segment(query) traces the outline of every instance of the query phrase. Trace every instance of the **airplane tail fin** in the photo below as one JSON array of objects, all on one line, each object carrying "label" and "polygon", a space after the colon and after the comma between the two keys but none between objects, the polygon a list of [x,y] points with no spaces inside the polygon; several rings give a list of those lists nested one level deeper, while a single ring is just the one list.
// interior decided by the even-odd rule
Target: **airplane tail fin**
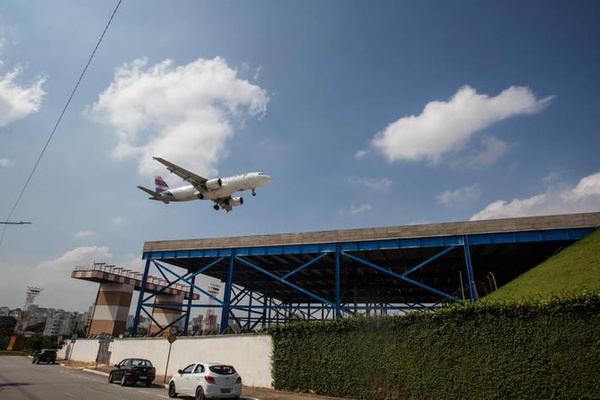
[{"label": "airplane tail fin", "polygon": [[161,194],[169,190],[169,186],[167,184],[163,179],[161,176],[155,176],[155,185],[156,185],[155,189],[157,193]]}]

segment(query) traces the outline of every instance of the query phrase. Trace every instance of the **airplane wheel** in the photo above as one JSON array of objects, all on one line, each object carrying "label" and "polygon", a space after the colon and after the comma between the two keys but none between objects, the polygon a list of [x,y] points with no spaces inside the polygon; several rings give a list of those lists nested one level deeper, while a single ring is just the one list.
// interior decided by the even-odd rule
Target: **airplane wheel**
[{"label": "airplane wheel", "polygon": [[197,195],[197,196],[200,200],[204,199],[204,195],[200,193],[200,194]]},{"label": "airplane wheel", "polygon": [[213,207],[214,209],[218,211],[220,208],[219,206],[215,204]]},{"label": "airplane wheel", "polygon": [[252,194],[252,196],[256,196],[256,193],[253,189]]}]

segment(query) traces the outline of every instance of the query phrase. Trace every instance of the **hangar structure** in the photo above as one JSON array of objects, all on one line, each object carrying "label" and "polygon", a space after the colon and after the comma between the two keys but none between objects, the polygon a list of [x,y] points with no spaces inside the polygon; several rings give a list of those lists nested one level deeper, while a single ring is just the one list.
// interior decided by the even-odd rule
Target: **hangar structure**
[{"label": "hangar structure", "polygon": [[[448,223],[268,235],[145,242],[143,252],[145,263],[143,282],[148,278],[150,270],[155,268],[173,285],[183,282],[190,285],[190,292],[180,308],[183,312],[180,319],[185,319],[183,334],[187,334],[188,322],[193,309],[214,308],[220,311],[220,332],[250,331],[299,319],[315,320],[340,318],[356,314],[388,314],[417,309],[442,307],[461,300],[473,301],[505,284],[600,227],[600,212]],[[133,333],[137,332],[140,316],[144,312],[150,319],[154,308],[173,309],[172,303],[151,302],[142,285],[135,315]],[[202,275],[220,280],[225,288],[220,296],[202,289],[195,281]],[[194,294],[200,294],[200,301],[194,301]]]}]

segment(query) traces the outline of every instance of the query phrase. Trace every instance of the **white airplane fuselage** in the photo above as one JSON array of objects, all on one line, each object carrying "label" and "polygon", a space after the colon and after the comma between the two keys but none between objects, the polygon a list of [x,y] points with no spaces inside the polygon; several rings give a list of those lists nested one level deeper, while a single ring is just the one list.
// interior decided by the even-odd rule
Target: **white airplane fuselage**
[{"label": "white airplane fuselage", "polygon": [[251,172],[222,179],[222,186],[217,189],[208,191],[201,193],[192,185],[188,185],[170,189],[162,195],[169,201],[188,201],[201,199],[208,200],[214,200],[230,196],[234,193],[239,191],[252,190],[265,185],[271,182],[271,178],[267,175],[256,172]]}]

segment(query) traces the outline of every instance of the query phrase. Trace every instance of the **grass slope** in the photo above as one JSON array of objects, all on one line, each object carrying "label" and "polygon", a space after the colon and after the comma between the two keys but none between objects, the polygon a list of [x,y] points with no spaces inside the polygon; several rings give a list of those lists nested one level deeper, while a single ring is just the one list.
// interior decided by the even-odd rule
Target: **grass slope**
[{"label": "grass slope", "polygon": [[548,297],[563,293],[579,293],[585,290],[600,292],[600,228],[583,239],[575,243],[558,254],[520,276],[481,300],[486,301],[502,301],[519,300],[532,297]]}]

